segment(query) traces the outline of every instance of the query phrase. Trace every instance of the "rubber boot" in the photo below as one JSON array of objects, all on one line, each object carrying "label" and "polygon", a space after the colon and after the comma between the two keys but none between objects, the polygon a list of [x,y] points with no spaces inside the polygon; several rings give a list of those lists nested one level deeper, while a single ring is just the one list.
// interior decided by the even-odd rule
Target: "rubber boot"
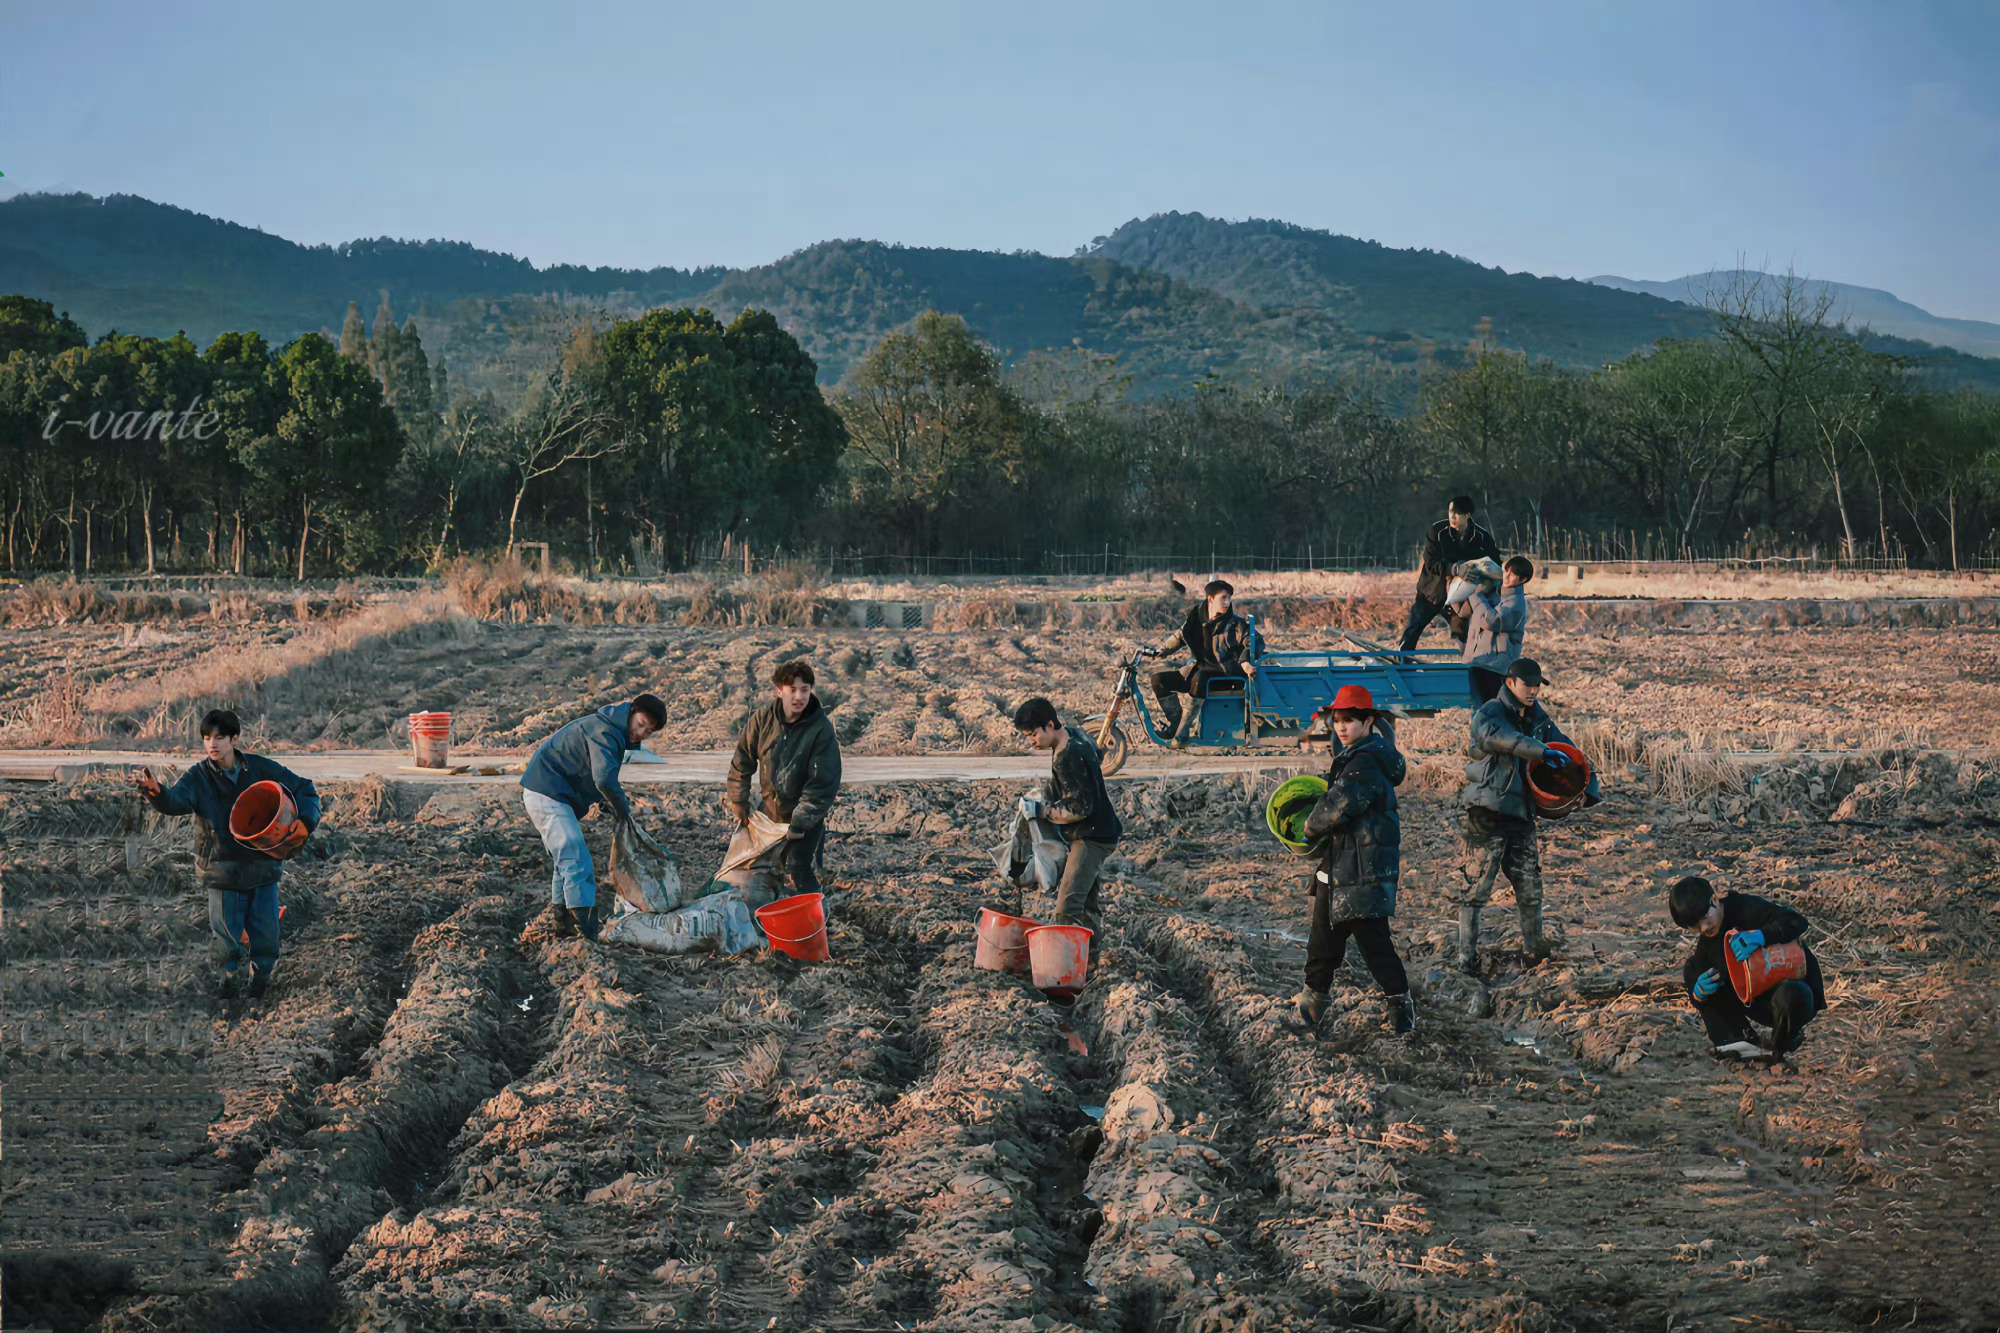
[{"label": "rubber boot", "polygon": [[1315,990],[1305,985],[1298,994],[1295,1000],[1296,1010],[1301,1021],[1308,1029],[1316,1029],[1324,1016],[1329,1002],[1329,992]]},{"label": "rubber boot", "polygon": [[1525,967],[1534,967],[1549,957],[1552,952],[1543,935],[1541,906],[1538,902],[1533,904],[1523,904],[1518,909],[1522,939],[1522,962]]},{"label": "rubber boot", "polygon": [[251,976],[244,995],[251,1001],[260,1001],[265,997],[269,984],[269,970],[251,964],[247,966]]},{"label": "rubber boot", "polygon": [[587,941],[595,944],[598,940],[598,927],[597,910],[594,905],[572,909],[578,930]]},{"label": "rubber boot", "polygon": [[554,919],[557,938],[571,938],[577,934],[577,923],[573,912],[566,904],[554,903],[551,908],[551,914]]},{"label": "rubber boot", "polygon": [[1170,692],[1158,697],[1162,725],[1160,733],[1170,740],[1178,734],[1183,720],[1183,711],[1178,693]]},{"label": "rubber boot", "polygon": [[1189,737],[1198,733],[1198,723],[1203,701],[1190,696],[1186,711],[1180,724],[1176,728],[1172,743],[1173,748],[1180,749],[1184,748]]},{"label": "rubber boot", "polygon": [[1457,964],[1460,970],[1467,975],[1476,977],[1480,974],[1477,951],[1480,907],[1475,905],[1459,907],[1457,933]]},{"label": "rubber boot", "polygon": [[1414,1031],[1416,1015],[1413,997],[1409,992],[1387,996],[1383,1000],[1395,1034],[1406,1035]]}]

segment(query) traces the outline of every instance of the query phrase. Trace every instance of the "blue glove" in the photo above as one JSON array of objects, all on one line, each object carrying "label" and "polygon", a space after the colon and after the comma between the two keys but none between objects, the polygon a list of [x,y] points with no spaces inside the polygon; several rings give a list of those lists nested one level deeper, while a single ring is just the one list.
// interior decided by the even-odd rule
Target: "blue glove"
[{"label": "blue glove", "polygon": [[1705,1001],[1720,989],[1721,979],[1716,969],[1709,969],[1696,979],[1691,989],[1692,996],[1697,1003]]},{"label": "blue glove", "polygon": [[1542,758],[1540,762],[1552,771],[1559,771],[1567,766],[1570,762],[1568,756],[1558,750],[1548,748]]},{"label": "blue glove", "polygon": [[1753,930],[1736,934],[1729,942],[1731,951],[1737,961],[1745,961],[1754,953],[1765,945],[1765,937],[1761,931]]}]

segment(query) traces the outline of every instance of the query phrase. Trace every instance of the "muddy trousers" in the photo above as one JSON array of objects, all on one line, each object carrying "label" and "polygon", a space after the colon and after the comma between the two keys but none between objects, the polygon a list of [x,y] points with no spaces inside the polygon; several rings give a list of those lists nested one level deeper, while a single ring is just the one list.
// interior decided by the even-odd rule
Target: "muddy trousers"
[{"label": "muddy trousers", "polygon": [[[277,882],[255,890],[241,891],[212,887],[208,889],[210,927],[213,935],[212,952],[227,974],[235,974],[246,956],[267,979],[272,973],[280,951],[280,920]],[[242,943],[247,932],[249,944]]]},{"label": "muddy trousers", "polygon": [[1539,915],[1542,898],[1542,880],[1536,826],[1532,820],[1511,818],[1479,807],[1467,808],[1461,832],[1461,884],[1457,899],[1460,907],[1483,907],[1490,901],[1497,878],[1503,873],[1514,889],[1516,901],[1524,913],[1531,908]]},{"label": "muddy trousers", "polygon": [[553,861],[551,901],[554,905],[581,908],[594,907],[597,887],[593,862],[586,838],[576,815],[567,804],[537,792],[523,789],[523,801],[527,814]]},{"label": "muddy trousers", "polygon": [[1053,924],[1070,924],[1083,926],[1096,933],[1102,923],[1099,896],[1102,866],[1118,845],[1116,840],[1079,839],[1070,843],[1057,889]]},{"label": "muddy trousers", "polygon": [[823,891],[816,874],[817,863],[821,856],[826,833],[825,826],[821,824],[806,831],[798,839],[789,839],[782,843],[776,861],[776,868],[794,895],[818,893]]},{"label": "muddy trousers", "polygon": [[[1721,988],[1704,1001],[1694,1002],[1712,1046],[1721,1046],[1750,1037],[1749,1024],[1753,1022],[1771,1027],[1770,1050],[1787,1055],[1799,1046],[1805,1027],[1818,1013],[1812,986],[1803,980],[1787,980],[1745,1005],[1725,978]],[[1692,986],[1703,970],[1692,958],[1684,968],[1684,987],[1691,997]]]},{"label": "muddy trousers", "polygon": [[1405,994],[1409,988],[1405,967],[1394,947],[1387,918],[1358,918],[1330,921],[1327,892],[1315,892],[1312,897],[1312,914],[1308,940],[1305,985],[1313,991],[1328,992],[1334,976],[1344,962],[1350,939],[1357,947],[1365,964],[1385,996]]}]

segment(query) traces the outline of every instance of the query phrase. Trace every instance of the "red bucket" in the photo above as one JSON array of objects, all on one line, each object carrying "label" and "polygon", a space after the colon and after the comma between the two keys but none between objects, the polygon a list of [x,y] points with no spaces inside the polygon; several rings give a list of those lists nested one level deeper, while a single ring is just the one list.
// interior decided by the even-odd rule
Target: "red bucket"
[{"label": "red bucket", "polygon": [[1030,928],[1025,932],[1029,951],[1034,985],[1050,996],[1059,999],[1073,997],[1082,989],[1086,978],[1092,932],[1087,928],[1069,925],[1046,925]]},{"label": "red bucket", "polygon": [[303,823],[298,821],[293,801],[277,782],[266,780],[253,784],[240,795],[232,806],[229,824],[231,834],[239,843],[281,860],[295,856],[307,839],[308,831]]},{"label": "red bucket", "polygon": [[775,950],[803,962],[827,961],[831,958],[822,894],[814,893],[785,898],[756,910],[757,921]]},{"label": "red bucket", "polygon": [[1579,808],[1586,798],[1592,770],[1587,758],[1574,745],[1554,741],[1546,748],[1563,753],[1570,762],[1560,770],[1550,768],[1539,761],[1527,765],[1527,783],[1538,816],[1545,819],[1559,819]]},{"label": "red bucket", "polygon": [[1730,943],[1739,932],[1732,930],[1724,935],[1725,964],[1733,989],[1745,1005],[1783,982],[1803,978],[1807,972],[1806,953],[1797,942],[1763,946],[1744,960],[1737,959]]},{"label": "red bucket", "polygon": [[414,766],[426,768],[448,768],[448,760],[452,714],[448,712],[423,712],[409,714],[409,720]]},{"label": "red bucket", "polygon": [[981,912],[976,926],[978,941],[974,963],[977,968],[1006,972],[1028,972],[1032,966],[1025,932],[1041,924],[1025,917],[1008,914],[986,907]]}]

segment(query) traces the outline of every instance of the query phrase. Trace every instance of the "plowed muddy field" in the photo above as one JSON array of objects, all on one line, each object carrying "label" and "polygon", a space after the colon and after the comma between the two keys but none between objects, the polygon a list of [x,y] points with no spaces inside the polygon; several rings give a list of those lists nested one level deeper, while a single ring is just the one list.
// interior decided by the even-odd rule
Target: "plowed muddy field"
[{"label": "plowed muddy field", "polygon": [[[1994,1326],[1994,944],[2000,920],[2000,790],[1965,765],[1857,782],[1824,764],[1754,820],[1633,787],[1546,834],[1553,960],[1523,971],[1502,910],[1483,985],[1447,972],[1450,794],[1405,794],[1407,883],[1394,927],[1419,997],[1415,1039],[1394,1039],[1359,963],[1336,983],[1334,1011],[1316,1036],[1292,1018],[1306,917],[1299,868],[1260,832],[1261,801],[1280,773],[1113,783],[1131,834],[1113,863],[1104,944],[1084,993],[1068,1007],[972,962],[977,908],[1012,903],[987,857],[1015,788],[993,783],[855,787],[838,808],[828,860],[833,961],[804,966],[765,952],[674,959],[556,937],[543,915],[547,866],[511,790],[373,782],[331,788],[324,857],[295,862],[286,879],[286,958],[260,1005],[213,1001],[187,823],[162,824],[107,781],[0,793],[7,941],[5,1212],[7,1328],[413,1330],[520,1327],[1124,1330],[1984,1329]],[[1716,1066],[1679,989],[1683,941],[1661,912],[1663,885],[1689,871],[1788,899],[1812,916],[1832,1003],[1788,1068]],[[713,790],[648,787],[639,808],[693,876],[721,859]]]},{"label": "plowed muddy field", "polygon": [[[1448,967],[1463,712],[1403,724],[1405,883],[1393,930],[1415,983],[1417,1034],[1396,1039],[1357,960],[1317,1034],[1295,1021],[1307,914],[1301,866],[1263,832],[1262,801],[1304,758],[1216,776],[1115,779],[1128,836],[1109,866],[1106,925],[1086,989],[1069,1005],[973,963],[978,909],[1015,904],[991,864],[1018,783],[905,782],[847,789],[826,857],[833,960],[808,966],[766,952],[675,958],[558,937],[544,911],[549,867],[510,785],[328,783],[325,829],[283,882],[285,957],[264,1001],[217,1000],[189,821],[160,820],[112,778],[0,787],[5,1327],[108,1330],[572,1328],[1150,1330],[1991,1330],[1997,1323],[1995,979],[2000,923],[2000,606],[1978,598],[1926,602],[1606,603],[1550,607],[1530,645],[1552,675],[1544,700],[1598,761],[1610,799],[1543,833],[1552,960],[1524,970],[1505,896],[1490,913],[1483,983]],[[850,754],[1020,753],[1007,715],[1036,691],[1073,714],[1103,707],[1122,645],[1165,635],[1171,599],[962,601],[912,631],[843,628],[820,603],[584,602],[525,586],[514,599],[188,596],[74,606],[0,634],[0,744],[150,747],[189,755],[200,709],[238,707],[255,750],[398,748],[408,710],[452,709],[460,746],[519,753],[585,709],[655,689],[672,713],[659,750],[724,748],[776,662],[805,654]],[[1688,872],[1785,900],[1810,915],[1831,1003],[1790,1065],[1718,1066],[1679,985],[1686,940],[1665,917],[1664,886]],[[635,785],[638,810],[697,882],[722,859],[717,787]],[[1325,646],[1340,629],[1389,633],[1395,599],[1283,600],[1264,603],[1275,648]],[[609,830],[587,821],[602,870]]]}]

